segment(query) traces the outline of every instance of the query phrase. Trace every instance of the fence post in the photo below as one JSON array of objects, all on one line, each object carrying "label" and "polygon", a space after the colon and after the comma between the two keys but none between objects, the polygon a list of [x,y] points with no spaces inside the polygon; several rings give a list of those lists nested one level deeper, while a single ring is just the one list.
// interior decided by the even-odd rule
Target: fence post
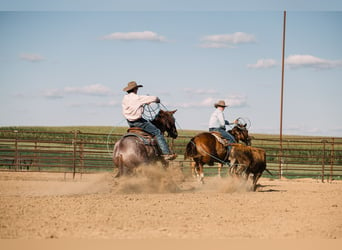
[{"label": "fence post", "polygon": [[18,130],[14,130],[15,136],[15,171],[18,171],[19,163],[19,159],[18,144]]},{"label": "fence post", "polygon": [[72,143],[73,141],[73,179],[75,178],[76,170],[77,160],[76,162],[77,148],[77,136],[79,131],[77,130],[75,130],[74,133],[74,137]]},{"label": "fence post", "polygon": [[38,165],[38,172],[40,172],[40,168],[39,163],[40,165],[39,160],[39,158],[37,154],[38,148],[38,141],[37,137],[36,137],[34,149],[34,157],[33,166],[37,167]]},{"label": "fence post", "polygon": [[80,156],[79,154],[81,169],[81,177],[82,179],[82,175],[84,171],[84,154],[83,156],[84,146],[83,139],[81,139],[80,142],[79,148],[79,152]]},{"label": "fence post", "polygon": [[278,169],[279,173],[279,179],[283,178],[282,177],[283,171],[282,166],[283,168],[283,160],[284,162],[283,157],[283,153],[282,144],[280,147],[279,153],[278,151],[279,157],[279,171]]},{"label": "fence post", "polygon": [[324,184],[324,178],[325,162],[325,152],[326,144],[327,140],[322,140],[323,144],[323,149],[322,164],[322,181]]},{"label": "fence post", "polygon": [[334,157],[334,138],[332,138],[332,148],[330,156],[331,157],[330,164],[331,164],[330,167],[330,174],[329,181],[332,182],[333,178],[333,173]]}]

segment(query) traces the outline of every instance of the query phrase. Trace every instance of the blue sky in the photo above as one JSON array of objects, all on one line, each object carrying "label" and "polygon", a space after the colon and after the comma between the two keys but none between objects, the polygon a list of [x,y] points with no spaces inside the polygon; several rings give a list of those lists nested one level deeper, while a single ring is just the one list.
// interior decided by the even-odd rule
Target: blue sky
[{"label": "blue sky", "polygon": [[49,11],[100,11],[107,10],[114,11],[160,11],[164,10],[181,11],[211,11],[215,10],[228,11],[244,11],[249,10],[256,11],[285,10],[304,10],[308,11],[317,10],[341,10],[342,4],[340,0],[254,0],[175,0],[91,0],[8,0],[1,0],[0,5],[1,9],[6,11],[11,10],[30,11],[34,10]]},{"label": "blue sky", "polygon": [[[36,0],[36,5],[15,5],[16,1],[2,1],[0,16],[0,87],[0,126],[44,126],[95,125],[126,126],[121,111],[122,88],[132,79],[145,86],[138,93],[159,96],[163,104],[170,109],[179,109],[175,115],[181,129],[207,130],[207,126],[214,102],[222,98],[231,106],[225,110],[226,118],[231,121],[238,117],[247,117],[252,124],[249,130],[253,133],[279,133],[283,10],[271,6],[262,10],[244,10],[238,6],[215,11],[201,4],[193,11],[188,4],[178,10],[175,4],[174,11],[164,11],[161,1],[148,1],[147,10],[137,8],[132,12],[124,1],[117,1],[118,5],[105,11],[86,11],[86,6],[74,11],[73,7],[60,5],[58,11],[50,11]],[[283,134],[330,136],[342,136],[341,95],[342,64],[341,31],[342,18],[341,5],[337,3],[337,11],[333,11],[334,1],[323,10],[316,9],[315,0],[309,9],[300,6],[287,9]],[[159,9],[153,9],[151,5],[158,2]],[[212,1],[220,6],[225,1]]]}]

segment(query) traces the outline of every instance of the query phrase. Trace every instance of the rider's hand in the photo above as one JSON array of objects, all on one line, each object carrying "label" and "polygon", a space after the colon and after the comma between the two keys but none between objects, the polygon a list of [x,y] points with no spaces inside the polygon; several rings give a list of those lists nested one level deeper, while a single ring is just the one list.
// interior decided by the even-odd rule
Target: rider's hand
[{"label": "rider's hand", "polygon": [[160,103],[160,100],[157,96],[156,102],[155,100],[156,103]]},{"label": "rider's hand", "polygon": [[235,121],[234,119],[234,124],[238,124],[238,119],[236,119]]}]

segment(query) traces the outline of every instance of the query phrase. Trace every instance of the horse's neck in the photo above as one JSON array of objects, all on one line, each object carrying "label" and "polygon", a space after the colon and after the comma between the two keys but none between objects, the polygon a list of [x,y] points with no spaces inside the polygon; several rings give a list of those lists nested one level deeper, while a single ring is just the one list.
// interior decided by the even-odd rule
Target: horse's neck
[{"label": "horse's neck", "polygon": [[161,119],[157,119],[156,121],[156,119],[150,122],[157,127],[161,132],[162,133],[166,132],[165,131],[165,129],[162,122],[161,123]]},{"label": "horse's neck", "polygon": [[236,142],[239,142],[239,139],[236,133],[233,132],[233,130],[229,130],[228,133],[230,133],[234,138]]}]

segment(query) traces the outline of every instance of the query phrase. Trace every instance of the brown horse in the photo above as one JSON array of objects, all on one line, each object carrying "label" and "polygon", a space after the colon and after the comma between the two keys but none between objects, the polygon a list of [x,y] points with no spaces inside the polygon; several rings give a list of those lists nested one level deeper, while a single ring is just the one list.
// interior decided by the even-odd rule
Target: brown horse
[{"label": "brown horse", "polygon": [[[203,178],[204,180],[203,166],[206,164],[210,166],[214,165],[215,161],[219,163],[218,173],[220,176],[221,169],[223,165],[227,162],[229,154],[227,147],[224,143],[220,142],[221,141],[214,133],[210,132],[203,132],[193,137],[189,142],[186,147],[186,151],[184,157],[185,159],[192,158],[194,162],[192,165],[192,167],[198,178],[200,182],[204,183]],[[236,125],[233,129],[228,131],[231,135],[232,134],[237,142],[242,141],[247,145],[251,145],[251,140],[248,134],[248,131],[246,125]]]},{"label": "brown horse", "polygon": [[[154,138],[149,134],[140,129],[136,128],[134,129],[129,129],[128,133],[124,135],[120,140],[115,143],[113,153],[113,159],[114,165],[118,167],[119,171],[117,177],[127,174],[133,173],[133,170],[137,167],[142,164],[151,164],[160,161],[166,167],[168,163],[161,156],[161,152]],[[175,124],[175,119],[172,115],[177,111],[168,111],[160,110],[158,114],[152,122],[156,127],[160,129],[161,133],[167,132],[167,136],[173,138],[173,139],[177,138],[178,134]]]}]

